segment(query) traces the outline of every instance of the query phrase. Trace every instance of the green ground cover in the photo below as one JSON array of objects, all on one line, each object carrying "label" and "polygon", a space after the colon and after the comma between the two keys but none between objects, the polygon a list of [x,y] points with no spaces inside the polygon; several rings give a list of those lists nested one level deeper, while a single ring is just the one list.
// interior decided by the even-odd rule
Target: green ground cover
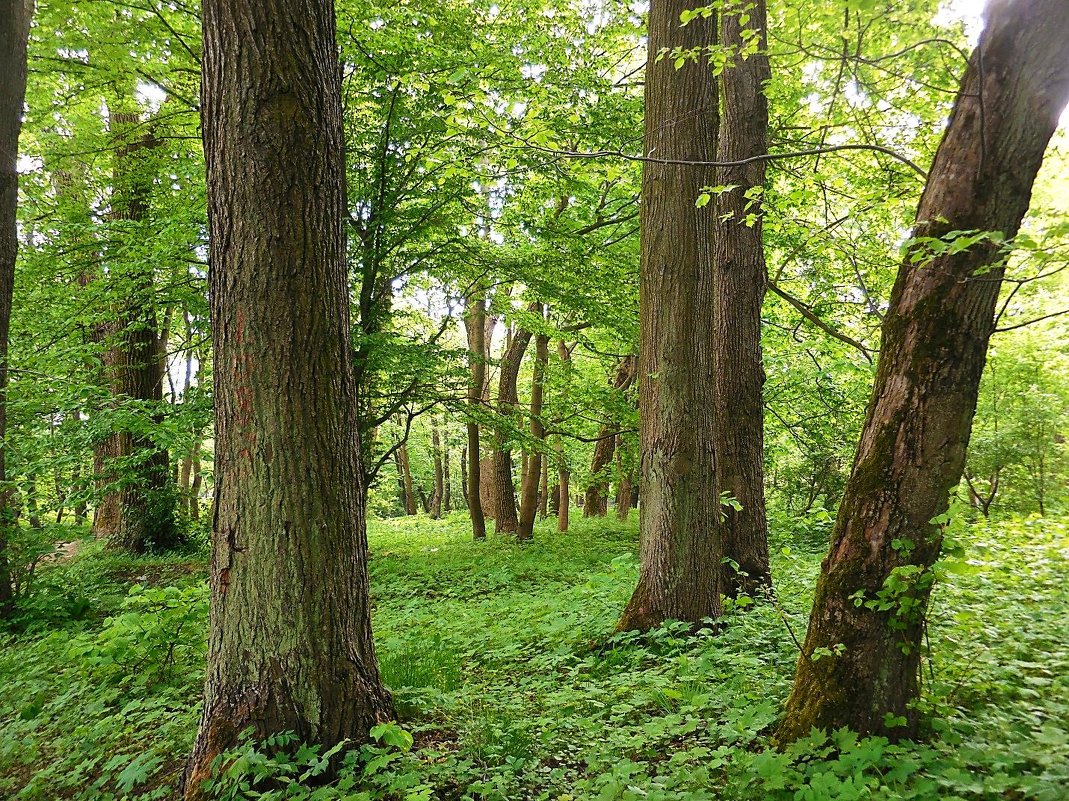
[{"label": "green ground cover", "polygon": [[[611,634],[637,575],[636,523],[579,520],[567,536],[540,525],[534,543],[522,546],[501,538],[471,543],[465,518],[441,521],[404,518],[370,524],[374,624],[383,674],[396,699],[400,721],[377,729],[378,745],[340,754],[341,774],[325,782],[322,756],[285,738],[236,750],[215,786],[219,798],[412,799],[812,799],[968,799],[1061,801],[1069,796],[1069,532],[1064,522],[1037,519],[974,524],[956,533],[961,554],[944,562],[929,621],[930,657],[924,668],[927,741],[895,745],[845,732],[817,733],[780,753],[766,739],[787,694],[800,639],[821,554],[819,520],[779,526],[774,567],[778,598],[734,605],[720,629],[691,636],[672,625],[645,636]],[[195,732],[204,662],[207,615],[206,562],[203,554],[138,559],[112,555],[87,542],[74,557],[38,569],[34,587],[17,616],[17,629],[0,640],[0,799],[161,799],[175,797],[182,761]]]}]

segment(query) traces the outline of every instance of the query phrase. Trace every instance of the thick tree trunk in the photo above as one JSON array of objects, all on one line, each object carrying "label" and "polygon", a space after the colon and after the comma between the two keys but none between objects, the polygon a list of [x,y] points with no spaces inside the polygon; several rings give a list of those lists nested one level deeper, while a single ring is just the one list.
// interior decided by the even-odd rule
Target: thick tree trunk
[{"label": "thick tree trunk", "polygon": [[[898,272],[884,324],[877,375],[858,449],[818,584],[808,631],[778,739],[789,742],[816,728],[843,727],[896,738],[917,733],[920,658],[926,608],[941,543],[941,527],[931,522],[947,511],[949,491],[960,481],[1006,255],[996,242],[982,240],[966,250],[935,253],[915,240]],[[985,231],[1013,237],[1028,207],[1032,185],[1060,113],[1069,97],[1069,19],[1063,0],[1018,0],[993,6],[977,50],[973,54],[916,214],[915,238],[944,237],[952,232]]]},{"label": "thick tree trunk", "polygon": [[482,498],[482,467],[480,455],[480,431],[478,419],[482,403],[486,364],[485,329],[485,295],[481,292],[473,292],[467,303],[466,325],[469,353],[470,377],[467,396],[469,418],[466,424],[468,465],[467,463],[465,497],[471,519],[474,539],[485,539],[486,534]]},{"label": "thick tree trunk", "polygon": [[349,322],[349,293],[345,251],[344,145],[333,5],[329,0],[280,0],[269,6],[252,0],[204,0],[203,129],[208,170],[217,462],[208,668],[200,727],[186,771],[186,799],[200,799],[214,759],[251,726],[256,737],[292,730],[303,741],[328,748],[347,739],[364,743],[373,724],[392,718],[392,703],[380,680],[371,633],[365,518]]},{"label": "thick tree trunk", "polygon": [[500,360],[498,389],[497,412],[503,420],[496,434],[496,447],[493,459],[493,498],[495,505],[495,533],[513,533],[517,531],[518,523],[511,449],[508,444],[507,422],[513,419],[518,402],[517,381],[522,361],[533,333],[518,328],[508,344]]},{"label": "thick tree trunk", "polygon": [[[713,374],[711,346],[714,337],[711,244],[714,213],[712,207],[696,208],[696,201],[704,187],[716,184],[716,172],[706,167],[643,163],[641,237],[639,394],[642,501],[640,579],[618,625],[620,629],[646,630],[672,618],[697,624],[720,615],[721,546],[717,529],[718,502],[714,459]],[[650,5],[648,52],[645,85],[645,153],[659,159],[712,161],[717,153],[718,87],[707,63],[688,64],[676,71],[672,58],[658,59],[663,48],[706,48],[716,43],[716,18],[698,18],[680,27],[680,13],[691,7],[685,0],[653,0]]]},{"label": "thick tree trunk", "polygon": [[[771,586],[764,487],[763,392],[764,375],[761,348],[761,310],[767,282],[760,194],[765,183],[765,162],[757,161],[743,166],[719,169],[716,185],[736,187],[714,197],[713,278],[715,297],[713,356],[716,404],[716,453],[719,496],[735,500],[721,505],[723,554],[721,593],[728,596],[753,595]],[[757,0],[746,7],[749,22],[740,23],[741,10],[721,13],[721,44],[734,50],[733,62],[721,73],[722,101],[717,161],[732,163],[768,153],[768,109],[763,87],[771,77],[767,55],[765,0]],[[739,54],[745,46],[743,31],[757,31],[759,49],[743,59]]]},{"label": "thick tree trunk", "polygon": [[518,540],[530,540],[533,535],[533,529],[538,502],[538,489],[542,473],[543,445],[545,430],[541,417],[543,404],[544,384],[549,352],[548,347],[549,337],[540,333],[535,337],[536,353],[533,368],[532,391],[530,406],[530,435],[536,443],[530,454],[526,480],[522,487],[517,534]]},{"label": "thick tree trunk", "polygon": [[17,522],[11,488],[7,486],[6,463],[8,360],[9,334],[18,243],[17,225],[18,187],[17,161],[27,76],[27,45],[33,6],[32,0],[3,0],[0,4],[0,87],[0,616],[9,612],[13,599],[11,573],[7,552],[8,532]]},{"label": "thick tree trunk", "polygon": [[[605,471],[612,461],[615,453],[616,443],[615,433],[619,427],[614,421],[608,421],[600,427],[591,463],[591,479],[586,488],[583,512],[584,517],[604,517],[607,513],[609,481]],[[613,390],[624,392],[634,383],[636,368],[636,360],[632,355],[621,359],[612,382]]]}]

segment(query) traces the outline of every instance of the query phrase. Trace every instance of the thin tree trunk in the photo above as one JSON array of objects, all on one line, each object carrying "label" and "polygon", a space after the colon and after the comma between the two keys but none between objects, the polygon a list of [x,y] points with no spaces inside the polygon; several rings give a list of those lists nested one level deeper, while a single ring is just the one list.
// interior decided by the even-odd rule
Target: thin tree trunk
[{"label": "thin tree trunk", "polygon": [[197,521],[200,517],[200,494],[202,483],[202,479],[200,457],[200,443],[198,442],[193,452],[191,463],[191,473],[192,477],[189,494],[189,516],[191,521]]},{"label": "thin tree trunk", "polygon": [[443,428],[442,437],[443,490],[442,501],[443,511],[447,514],[452,511],[452,496],[451,479],[450,460],[451,456],[449,447],[448,424]]},{"label": "thin tree trunk", "polygon": [[549,488],[549,460],[548,455],[544,454],[540,460],[541,466],[541,476],[539,486],[538,513],[539,519],[545,520],[548,516]]},{"label": "thin tree trunk", "polygon": [[993,5],[978,47],[971,58],[918,207],[913,243],[900,267],[883,327],[878,369],[864,427],[816,592],[807,636],[778,738],[789,742],[818,728],[849,727],[861,733],[910,738],[917,733],[920,662],[926,610],[942,539],[942,527],[931,522],[947,511],[950,491],[961,478],[1006,255],[999,243],[985,238],[964,250],[931,251],[924,243],[958,232],[979,231],[1014,237],[1029,204],[1032,185],[1069,94],[1069,19],[1063,0],[1018,0]]},{"label": "thin tree trunk", "polygon": [[[569,530],[571,501],[570,488],[570,472],[563,444],[562,436],[558,434],[554,440],[554,449],[557,467],[557,487],[555,496],[557,500],[556,512],[558,520],[558,532],[565,533]],[[558,355],[564,374],[562,408],[566,408],[570,398],[571,376],[571,351],[563,340],[559,340],[557,348]]]},{"label": "thin tree trunk", "polygon": [[10,529],[17,524],[13,494],[7,483],[6,463],[8,360],[9,336],[18,242],[17,224],[18,192],[17,162],[27,76],[27,45],[33,9],[32,0],[7,0],[0,15],[0,81],[0,617],[9,613],[13,599],[13,588],[7,550]]},{"label": "thin tree trunk", "polygon": [[[715,184],[735,187],[714,196],[713,281],[715,296],[713,355],[716,407],[715,441],[719,496],[734,500],[721,505],[723,554],[721,591],[725,596],[753,595],[771,587],[764,485],[763,385],[764,377],[761,343],[761,310],[767,282],[760,194],[765,184],[765,161],[756,161],[739,167],[721,168]],[[747,23],[741,20],[742,10],[721,13],[721,45],[734,50],[733,62],[721,73],[722,103],[718,143],[718,161],[739,161],[768,154],[768,104],[763,90],[771,75],[767,55],[765,0],[756,0],[746,6]],[[758,50],[744,58],[740,55],[745,46],[744,31],[756,31]]]},{"label": "thin tree trunk", "polygon": [[344,742],[365,743],[371,727],[394,717],[391,700],[380,680],[371,632],[363,480],[350,338],[348,274],[345,253],[344,140],[333,3],[328,0],[279,0],[269,6],[254,0],[204,0],[203,131],[208,173],[216,454],[216,496],[208,666],[200,728],[185,773],[185,798],[200,800],[213,763],[250,726],[256,738],[292,730],[301,741],[327,748]]},{"label": "thin tree trunk", "polygon": [[547,335],[539,334],[535,337],[536,353],[533,368],[532,391],[530,405],[530,433],[535,444],[530,453],[526,481],[522,486],[522,490],[517,533],[517,540],[530,540],[533,535],[533,529],[538,502],[538,489],[542,473],[543,443],[545,436],[545,428],[541,418],[543,404],[544,386],[549,351],[548,347],[549,339]]},{"label": "thin tree trunk", "polygon": [[619,481],[616,499],[617,520],[624,521],[628,520],[632,498],[632,480],[630,468],[625,465],[623,456],[624,450],[623,436],[618,438],[616,452],[616,469]]},{"label": "thin tree trunk", "polygon": [[486,364],[485,327],[485,293],[474,291],[467,304],[466,328],[468,340],[470,375],[467,397],[469,418],[466,424],[467,436],[467,464],[465,497],[471,519],[474,539],[485,539],[486,535],[482,499],[479,415],[482,403]]},{"label": "thin tree trunk", "polygon": [[[641,235],[639,397],[641,465],[641,546],[639,582],[617,626],[622,630],[646,630],[672,618],[697,625],[721,614],[719,579],[722,551],[716,524],[719,510],[713,442],[715,434],[711,343],[715,335],[710,244],[713,230],[713,208],[695,206],[704,187],[716,185],[714,169],[647,162],[643,164]],[[716,19],[700,17],[681,27],[679,14],[691,7],[685,0],[652,0],[649,13],[648,60],[646,70],[644,151],[663,159],[712,161],[717,152],[718,90],[712,70],[702,62],[675,69],[672,58],[659,58],[663,48],[703,49],[716,44]]]},{"label": "thin tree trunk", "polygon": [[417,514],[418,509],[411,471],[409,456],[406,443],[402,443],[397,452],[399,468],[401,472],[404,506],[406,515],[412,516]]},{"label": "thin tree trunk", "polygon": [[466,508],[470,505],[468,500],[469,494],[467,452],[467,446],[465,445],[461,448],[460,463],[461,485],[461,492],[462,500]]},{"label": "thin tree trunk", "polygon": [[[493,459],[494,464],[493,491],[495,506],[495,533],[513,533],[517,531],[518,524],[511,450],[507,443],[507,422],[502,422],[496,436],[496,447]],[[497,409],[498,415],[506,421],[512,421],[518,403],[517,382],[522,360],[532,336],[531,332],[518,328],[508,344],[500,361]],[[528,309],[533,310],[534,304]]]},{"label": "thin tree trunk", "polygon": [[444,470],[442,462],[441,441],[436,422],[432,421],[432,452],[434,476],[434,488],[430,498],[428,511],[432,519],[439,519],[441,515],[444,492]]},{"label": "thin tree trunk", "polygon": [[[616,446],[616,438],[615,433],[619,427],[614,421],[608,421],[600,427],[591,463],[591,479],[587,486],[583,511],[583,517],[604,517],[607,513],[608,478],[605,471],[612,461]],[[613,389],[619,392],[625,391],[634,383],[636,368],[636,359],[632,356],[621,358],[612,382]]]}]

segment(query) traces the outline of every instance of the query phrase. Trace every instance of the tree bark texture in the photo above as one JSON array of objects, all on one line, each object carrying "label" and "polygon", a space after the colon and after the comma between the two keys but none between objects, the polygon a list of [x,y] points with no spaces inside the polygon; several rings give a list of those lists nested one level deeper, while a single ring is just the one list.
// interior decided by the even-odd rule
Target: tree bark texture
[{"label": "tree bark texture", "polygon": [[[761,343],[761,310],[767,282],[760,194],[765,184],[765,162],[759,161],[742,166],[719,169],[716,185],[736,188],[714,195],[713,276],[715,299],[713,354],[717,425],[714,446],[717,461],[718,497],[725,493],[738,503],[721,505],[721,533],[724,557],[721,590],[726,596],[751,595],[771,586],[764,486],[763,388],[764,376]],[[721,13],[721,44],[733,50],[733,59],[721,75],[721,103],[717,161],[732,163],[768,153],[768,104],[763,90],[771,75],[766,50],[766,0],[746,4],[747,24],[742,24],[739,10]],[[757,33],[757,51],[743,58],[747,30]]]},{"label": "tree bark texture", "polygon": [[470,375],[467,397],[469,419],[466,424],[468,461],[465,495],[471,519],[474,539],[486,539],[485,520],[481,498],[482,478],[480,451],[480,431],[478,418],[482,403],[486,364],[485,329],[485,294],[475,291],[468,300],[466,322],[469,353]]},{"label": "tree bark texture", "polygon": [[538,505],[539,486],[542,474],[542,462],[545,457],[543,446],[545,435],[545,428],[541,418],[543,403],[544,385],[549,353],[548,345],[549,339],[548,335],[538,334],[535,338],[536,345],[530,406],[530,434],[536,445],[530,452],[526,479],[522,487],[517,533],[517,540],[530,540],[533,536],[533,528]]},{"label": "tree bark texture", "polygon": [[18,193],[18,146],[21,129],[27,77],[27,46],[33,7],[31,0],[0,0],[0,87],[0,616],[10,609],[13,593],[11,574],[7,553],[8,531],[16,522],[11,489],[7,485],[6,462],[8,359],[9,335],[18,244],[17,225]]},{"label": "tree bark texture", "polygon": [[[986,239],[961,252],[935,254],[916,238],[900,267],[884,324],[876,379],[860,441],[817,588],[806,639],[778,739],[786,743],[816,728],[842,727],[894,737],[912,736],[917,732],[918,714],[911,704],[918,697],[922,637],[934,563],[941,548],[941,527],[930,522],[948,509],[949,494],[961,477],[1006,254],[996,243]],[[967,67],[946,132],[937,151],[916,216],[915,237],[942,237],[953,231],[987,231],[1013,237],[1029,205],[1032,184],[1069,93],[1069,19],[1063,0],[1019,0],[991,5],[985,29]],[[892,600],[891,609],[880,609],[879,600]]]},{"label": "tree bark texture", "polygon": [[523,358],[532,337],[532,332],[517,328],[500,359],[497,406],[497,412],[502,420],[496,432],[496,446],[493,458],[493,498],[495,505],[495,533],[516,533],[518,522],[511,449],[508,443],[508,426],[513,419],[518,401],[517,381]]},{"label": "tree bark texture", "polygon": [[257,738],[291,729],[303,741],[329,747],[345,739],[365,742],[372,726],[393,716],[391,700],[380,680],[371,633],[365,517],[349,324],[349,293],[345,249],[344,143],[333,3],[328,0],[205,0],[202,107],[211,230],[211,297],[216,415],[216,505],[214,517],[209,652],[202,719],[186,772],[186,799],[199,799],[213,759],[251,725]]},{"label": "tree bark texture", "polygon": [[[643,163],[641,227],[639,398],[641,464],[640,579],[617,627],[644,631],[672,618],[696,624],[719,616],[721,611],[719,578],[721,550],[717,528],[718,502],[715,470],[712,342],[714,337],[711,241],[714,209],[695,207],[701,190],[716,183],[715,171],[706,167]],[[717,150],[718,101],[715,77],[702,59],[675,70],[672,57],[657,59],[662,48],[704,48],[716,43],[716,18],[696,18],[684,27],[679,24],[680,13],[691,6],[683,0],[652,0],[649,13],[648,63],[646,68],[644,152],[662,159],[713,161]]]}]

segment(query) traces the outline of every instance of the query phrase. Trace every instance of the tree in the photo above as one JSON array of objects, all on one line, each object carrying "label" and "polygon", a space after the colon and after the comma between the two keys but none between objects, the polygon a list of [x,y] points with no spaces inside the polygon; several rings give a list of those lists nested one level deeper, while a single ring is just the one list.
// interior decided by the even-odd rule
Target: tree
[{"label": "tree", "polygon": [[680,0],[653,0],[649,13],[648,59],[646,68],[644,152],[659,160],[643,163],[641,234],[639,393],[641,466],[640,485],[641,564],[639,582],[619,622],[619,629],[648,629],[670,618],[695,623],[720,616],[721,549],[716,525],[720,505],[716,483],[712,342],[714,337],[711,253],[713,210],[694,204],[704,188],[715,184],[715,172],[710,168],[664,163],[673,160],[709,162],[716,157],[718,113],[717,84],[712,72],[704,62],[675,69],[672,50],[705,52],[716,40],[716,19],[700,17],[680,28],[679,15],[690,6]]},{"label": "tree", "polygon": [[543,465],[548,456],[544,452],[545,427],[542,421],[543,400],[545,377],[549,356],[549,335],[541,332],[535,335],[536,354],[533,368],[532,387],[530,406],[530,433],[532,442],[527,473],[521,488],[521,500],[518,519],[517,540],[528,540],[532,538],[539,497],[539,487],[543,474]]},{"label": "tree", "polygon": [[[583,511],[583,517],[604,517],[607,512],[608,477],[607,472],[615,454],[618,426],[610,420],[603,424],[599,430],[591,463],[591,477],[586,490]],[[623,392],[630,388],[635,378],[635,360],[633,356],[626,356],[619,360],[611,387],[618,392]]]},{"label": "tree", "polygon": [[1069,21],[1061,0],[1019,0],[991,5],[982,39],[971,57],[917,210],[913,237],[899,270],[882,330],[881,357],[864,427],[816,591],[809,627],[778,739],[792,741],[816,727],[849,727],[863,733],[910,736],[917,732],[920,658],[926,610],[943,538],[939,517],[947,511],[950,492],[960,481],[1007,253],[1003,243],[1015,235],[1029,204],[1033,182],[1069,94]]},{"label": "tree", "polygon": [[[493,497],[495,504],[495,533],[513,533],[517,531],[518,523],[511,449],[509,444],[510,430],[518,401],[517,381],[523,358],[532,337],[532,331],[517,326],[500,359],[497,406],[497,412],[501,419],[496,432],[496,448],[493,458]],[[540,304],[532,302],[527,310],[531,312],[541,308]]]},{"label": "tree", "polygon": [[0,82],[0,615],[7,611],[12,600],[11,570],[7,555],[8,530],[15,522],[12,493],[7,483],[6,461],[8,364],[9,338],[18,244],[17,213],[18,203],[18,154],[27,76],[27,46],[33,10],[33,0],[5,0],[0,6],[0,73],[6,77]]},{"label": "tree", "polygon": [[[764,375],[761,345],[761,312],[767,279],[764,251],[761,195],[764,191],[765,162],[757,160],[739,166],[719,168],[716,184],[712,266],[715,303],[714,316],[715,334],[712,340],[716,405],[715,444],[719,497],[730,496],[732,502],[722,504],[721,533],[724,557],[722,592],[732,598],[740,592],[751,594],[770,584],[764,481]],[[745,4],[745,11],[725,8],[721,15],[721,44],[732,59],[721,74],[721,111],[717,157],[720,162],[741,161],[768,153],[768,104],[764,93],[770,74],[767,52],[765,0]]]},{"label": "tree", "polygon": [[472,523],[474,540],[485,539],[486,533],[481,498],[480,430],[477,415],[482,403],[482,395],[485,382],[485,295],[473,292],[468,299],[465,323],[468,341],[470,372],[467,396],[467,409],[468,417],[466,424],[468,464],[465,496]]},{"label": "tree", "polygon": [[208,170],[217,462],[209,658],[201,723],[186,771],[186,798],[200,798],[214,759],[249,726],[258,738],[289,729],[307,742],[329,747],[347,739],[364,741],[372,725],[392,716],[392,703],[380,680],[371,632],[366,539],[349,326],[349,300],[343,223],[345,208],[340,74],[332,0],[286,0],[268,7],[252,0],[207,0],[204,5],[204,142]]}]

